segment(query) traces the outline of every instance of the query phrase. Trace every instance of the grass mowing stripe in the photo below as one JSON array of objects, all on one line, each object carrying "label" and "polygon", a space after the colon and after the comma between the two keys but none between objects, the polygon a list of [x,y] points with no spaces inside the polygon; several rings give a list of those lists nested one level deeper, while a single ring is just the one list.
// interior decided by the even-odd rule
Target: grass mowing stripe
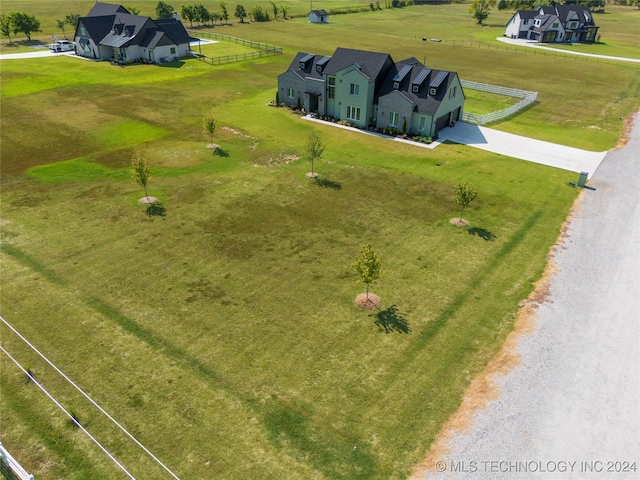
[{"label": "grass mowing stripe", "polygon": [[68,283],[52,270],[46,267],[26,253],[11,244],[3,243],[0,246],[0,250],[6,253],[24,266],[42,275],[51,282],[60,285],[65,285]]},{"label": "grass mowing stripe", "polygon": [[303,460],[311,463],[317,470],[322,471],[329,479],[369,479],[375,475],[379,477],[378,465],[372,452],[370,444],[354,436],[335,435],[329,436],[326,426],[322,424],[323,430],[316,424],[311,424],[308,412],[309,406],[304,407],[291,405],[284,405],[280,402],[274,402],[265,409],[263,418],[269,433],[270,440],[281,449],[285,448],[298,451]]},{"label": "grass mowing stripe", "polygon": [[28,371],[21,367],[19,363],[4,347],[0,346],[0,350],[2,350],[27,377],[68,417],[76,427],[81,429],[81,431],[91,439],[96,446],[101,450],[131,479],[135,480],[135,477],[116,459],[114,455],[105,448],[78,420],[73,413],[64,408],[56,398],[48,391],[44,388],[42,384],[35,379]]},{"label": "grass mowing stripe", "polygon": [[414,359],[427,344],[456,313],[469,298],[476,289],[496,268],[505,257],[524,239],[526,235],[544,213],[541,209],[533,213],[526,221],[517,232],[515,232],[496,254],[479,275],[432,321],[430,321],[418,336],[417,340],[400,359],[399,363],[393,371],[395,373],[390,378],[390,382],[397,377],[397,372],[403,370],[413,363]]},{"label": "grass mowing stripe", "polygon": [[156,349],[160,350],[166,355],[183,364],[186,364],[198,374],[200,378],[204,377],[214,388],[222,388],[226,391],[233,390],[230,384],[223,379],[212,369],[180,348],[168,341],[156,335],[133,320],[95,297],[87,298],[87,304],[99,313],[108,318],[114,321],[126,331]]},{"label": "grass mowing stripe", "polygon": [[[78,445],[74,438],[68,431],[71,427],[67,424],[55,425],[52,421],[54,417],[48,413],[49,405],[35,401],[23,401],[27,397],[32,399],[31,385],[22,380],[24,376],[20,375],[20,382],[13,378],[2,379],[2,409],[8,409],[12,415],[8,415],[17,418],[17,422],[28,429],[30,436],[39,439],[56,458],[67,467],[62,470],[65,474],[55,475],[56,478],[80,479],[95,478],[110,478],[102,467],[90,462],[83,445]],[[1,368],[2,376],[7,375],[7,368]],[[3,424],[7,422],[5,412]]]}]

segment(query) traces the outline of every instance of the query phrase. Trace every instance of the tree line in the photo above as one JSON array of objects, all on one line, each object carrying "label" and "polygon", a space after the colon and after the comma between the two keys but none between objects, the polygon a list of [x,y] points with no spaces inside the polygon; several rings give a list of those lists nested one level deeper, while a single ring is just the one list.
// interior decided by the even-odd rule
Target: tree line
[{"label": "tree line", "polygon": [[[543,6],[551,6],[552,4],[551,0],[499,0],[498,5],[498,10],[532,10],[537,9]],[[557,1],[556,4],[575,4],[575,3],[588,8],[592,11],[604,11],[606,3],[605,0],[581,0],[577,2],[574,0],[566,0],[564,1]]]},{"label": "tree line", "polygon": [[[190,26],[193,27],[193,21],[202,25],[209,22],[227,24],[229,23],[230,15],[229,10],[225,1],[221,1],[217,4],[220,8],[220,12],[210,12],[202,3],[192,4],[182,4],[179,11],[180,17],[190,22]],[[243,24],[248,17],[251,21],[261,22],[270,21],[272,14],[274,19],[278,18],[289,19],[289,7],[285,5],[278,5],[272,0],[269,7],[264,7],[257,5],[248,11],[245,8],[241,3],[235,6],[234,16]],[[177,12],[172,5],[160,0],[156,7],[156,12],[157,18],[171,18]]]}]

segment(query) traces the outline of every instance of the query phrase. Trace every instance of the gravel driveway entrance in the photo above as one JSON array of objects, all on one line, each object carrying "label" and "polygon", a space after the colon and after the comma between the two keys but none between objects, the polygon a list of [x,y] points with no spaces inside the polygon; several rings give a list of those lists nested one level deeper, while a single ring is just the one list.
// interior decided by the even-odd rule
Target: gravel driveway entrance
[{"label": "gravel driveway entrance", "polygon": [[583,190],[562,243],[552,258],[557,272],[551,277],[547,301],[538,308],[535,332],[520,337],[515,349],[521,360],[520,365],[494,380],[500,391],[498,397],[472,416],[469,430],[463,433],[453,432],[448,442],[449,451],[440,458],[430,458],[425,466],[431,470],[411,478],[500,479],[595,479],[640,478],[640,155],[640,114],[635,114],[632,136],[625,148],[609,152],[589,184],[594,190]]}]

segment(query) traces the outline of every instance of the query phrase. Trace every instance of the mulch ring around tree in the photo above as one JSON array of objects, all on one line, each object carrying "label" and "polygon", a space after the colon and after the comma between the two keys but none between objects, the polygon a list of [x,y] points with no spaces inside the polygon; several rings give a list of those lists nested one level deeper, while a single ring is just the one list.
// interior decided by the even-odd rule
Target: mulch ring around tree
[{"label": "mulch ring around tree", "polygon": [[373,310],[380,307],[381,303],[381,299],[376,295],[372,293],[368,293],[368,299],[366,293],[362,293],[357,295],[354,301],[354,305],[359,308],[370,310]]},{"label": "mulch ring around tree", "polygon": [[455,225],[458,226],[466,227],[470,225],[470,222],[464,219],[460,219],[459,217],[455,217],[450,220],[450,223]]},{"label": "mulch ring around tree", "polygon": [[144,205],[149,205],[158,202],[158,199],[155,197],[151,196],[147,196],[140,199],[139,199],[138,203]]}]

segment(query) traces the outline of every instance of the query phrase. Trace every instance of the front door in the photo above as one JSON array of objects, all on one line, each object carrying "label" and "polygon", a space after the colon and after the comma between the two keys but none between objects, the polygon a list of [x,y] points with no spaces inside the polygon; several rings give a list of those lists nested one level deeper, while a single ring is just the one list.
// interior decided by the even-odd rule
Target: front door
[{"label": "front door", "polygon": [[309,112],[314,113],[318,112],[319,106],[319,95],[317,94],[309,93]]}]

